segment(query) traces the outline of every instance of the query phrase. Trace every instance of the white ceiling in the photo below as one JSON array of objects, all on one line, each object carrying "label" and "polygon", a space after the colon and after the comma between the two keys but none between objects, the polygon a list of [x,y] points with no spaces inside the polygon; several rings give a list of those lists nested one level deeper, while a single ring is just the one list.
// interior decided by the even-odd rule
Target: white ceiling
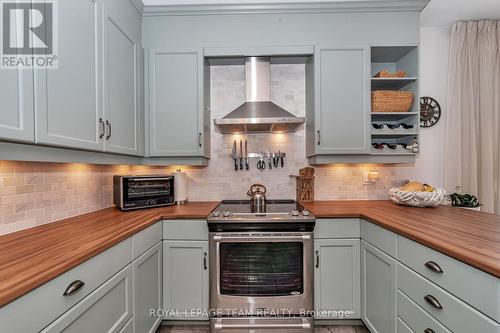
[{"label": "white ceiling", "polygon": [[475,20],[489,18],[500,18],[500,0],[431,0],[429,4],[424,9],[421,14],[421,26],[442,26],[449,25],[456,21],[463,20]]},{"label": "white ceiling", "polygon": [[[142,0],[145,6],[154,5],[198,5],[221,4],[225,5],[230,4],[264,4],[287,3],[307,3],[309,0]],[[315,0],[312,2],[336,2],[343,1],[345,0]]]}]

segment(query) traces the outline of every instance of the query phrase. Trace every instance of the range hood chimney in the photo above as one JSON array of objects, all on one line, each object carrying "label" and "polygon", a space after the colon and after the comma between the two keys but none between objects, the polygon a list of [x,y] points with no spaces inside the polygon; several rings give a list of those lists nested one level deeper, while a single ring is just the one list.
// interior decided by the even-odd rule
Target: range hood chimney
[{"label": "range hood chimney", "polygon": [[215,119],[214,122],[221,132],[226,134],[237,133],[262,132],[293,132],[299,126],[305,122],[305,117],[297,117],[270,101],[270,62],[269,58],[263,57],[246,57],[245,62],[246,86],[246,102],[221,119]]}]

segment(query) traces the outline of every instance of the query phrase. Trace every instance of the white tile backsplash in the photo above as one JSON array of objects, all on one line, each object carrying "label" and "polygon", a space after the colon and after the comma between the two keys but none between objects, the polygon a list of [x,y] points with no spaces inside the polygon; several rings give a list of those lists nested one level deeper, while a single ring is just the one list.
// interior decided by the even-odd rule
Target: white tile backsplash
[{"label": "white tile backsplash", "polygon": [[[175,170],[170,167],[144,167],[14,162],[0,161],[0,235],[11,232],[112,206],[112,175],[117,174],[169,173]],[[299,169],[307,165],[305,154],[305,139],[303,126],[295,133],[277,134],[223,135],[212,126],[212,157],[207,168],[186,167],[182,169],[188,173],[188,201],[244,199],[251,184],[260,183],[268,187],[268,198],[295,198],[295,179],[289,176],[297,174]],[[316,200],[351,199],[385,199],[387,190],[399,182],[395,177],[395,168],[390,166],[378,166],[380,180],[375,184],[363,186],[363,176],[374,166],[366,165],[335,165],[316,168],[315,193]],[[305,98],[304,65],[292,64],[272,64],[271,69],[271,95],[272,101],[297,116],[305,116]],[[211,82],[212,118],[223,117],[245,101],[245,81],[244,66],[212,66],[211,71]],[[232,142],[247,139],[249,152],[259,152],[268,148],[275,153],[279,150],[287,154],[284,167],[261,171],[256,168],[257,159],[251,159],[249,171],[234,171],[234,165],[231,159]]]}]

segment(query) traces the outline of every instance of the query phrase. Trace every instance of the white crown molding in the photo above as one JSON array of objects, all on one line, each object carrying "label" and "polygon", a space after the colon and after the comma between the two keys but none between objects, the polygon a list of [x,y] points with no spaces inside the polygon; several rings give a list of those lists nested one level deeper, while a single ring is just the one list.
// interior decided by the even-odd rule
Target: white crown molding
[{"label": "white crown molding", "polygon": [[[298,13],[360,12],[389,11],[415,11],[419,12],[427,5],[430,0],[380,0],[376,1],[370,0],[342,0],[344,1],[326,2],[316,2],[265,4],[236,4],[226,5],[222,4],[206,5],[179,5],[143,6],[143,16],[172,16],[195,15],[223,15],[246,14]],[[140,0],[133,0],[139,2],[143,2]]]},{"label": "white crown molding", "polygon": [[136,8],[141,15],[144,13],[144,7],[145,7],[142,0],[130,0],[132,3]]}]

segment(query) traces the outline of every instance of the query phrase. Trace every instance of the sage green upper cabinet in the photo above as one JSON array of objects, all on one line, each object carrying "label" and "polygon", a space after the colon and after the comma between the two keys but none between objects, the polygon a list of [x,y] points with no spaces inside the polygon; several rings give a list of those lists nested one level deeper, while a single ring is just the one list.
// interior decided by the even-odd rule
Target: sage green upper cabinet
[{"label": "sage green upper cabinet", "polygon": [[209,121],[209,98],[204,95],[204,87],[209,80],[208,64],[204,60],[202,48],[187,48],[185,49],[149,49],[148,92],[150,156],[165,157],[209,157],[210,151],[209,142],[210,138]]},{"label": "sage green upper cabinet", "polygon": [[32,71],[27,69],[0,69],[0,100],[2,101],[0,123],[0,139],[14,140],[19,141],[34,142],[34,123],[33,100],[33,92]]},{"label": "sage green upper cabinet", "polygon": [[307,108],[307,156],[325,155],[368,154],[370,150],[369,109],[370,102],[369,97],[370,52],[368,46],[316,46],[314,58],[306,67],[306,77],[309,87],[306,92]]},{"label": "sage green upper cabinet", "polygon": [[102,150],[101,127],[98,119],[102,117],[101,100],[99,42],[101,1],[86,0],[58,2],[59,17],[59,40],[58,69],[45,69],[35,70],[35,84],[36,142],[45,144],[92,150]]},{"label": "sage green upper cabinet", "polygon": [[140,56],[141,26],[141,17],[135,6],[130,1],[116,0],[106,0],[102,3],[104,7],[103,28],[103,70],[104,82],[103,91],[104,119],[106,127],[104,146],[105,151],[133,155],[139,155],[140,137],[141,133],[140,126],[140,98],[139,94],[140,88],[139,62]]}]

